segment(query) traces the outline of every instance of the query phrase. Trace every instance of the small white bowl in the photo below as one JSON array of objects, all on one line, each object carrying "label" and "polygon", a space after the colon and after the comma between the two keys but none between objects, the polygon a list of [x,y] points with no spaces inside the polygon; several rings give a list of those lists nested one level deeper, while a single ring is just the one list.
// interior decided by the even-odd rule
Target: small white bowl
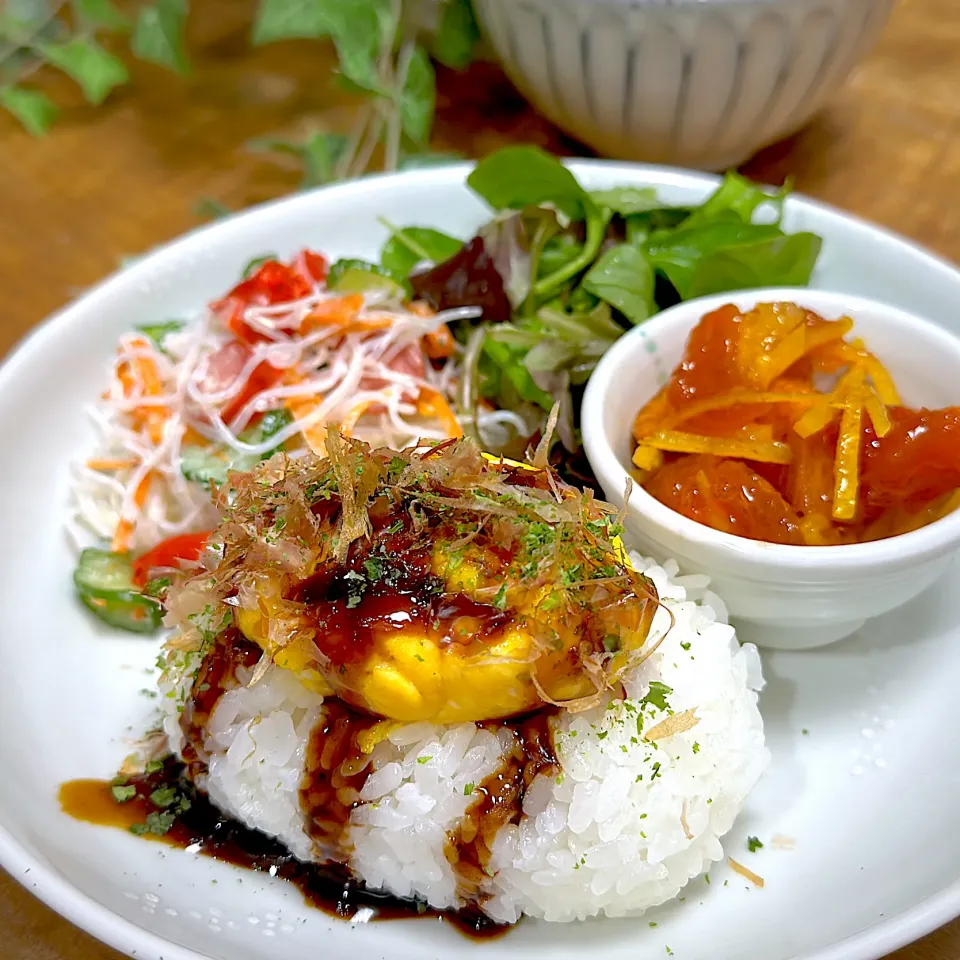
[{"label": "small white bowl", "polygon": [[[960,546],[960,510],[908,534],[868,543],[825,547],[792,546],[760,542],[720,532],[680,515],[634,484],[627,511],[626,529],[639,548],[662,560],[673,556],[685,572],[708,574],[735,621],[741,638],[770,648],[799,649],[825,645],[857,631],[867,619],[886,613],[918,595],[939,578]],[[854,318],[854,330],[889,369],[906,405],[938,407],[960,404],[960,339],[928,321],[882,303],[844,294],[789,288],[757,290],[707,297],[677,305],[627,333],[604,356],[590,380],[582,404],[582,428],[586,454],[609,501],[622,506],[633,448],[632,425],[637,412],[657,391],[680,361],[688,335],[704,314],[731,302],[744,311],[761,302],[794,301],[832,320],[845,314]]]},{"label": "small white bowl", "polygon": [[893,0],[475,0],[474,6],[485,35],[515,85],[552,121],[605,156],[718,170],[737,165],[764,146],[797,131],[836,89],[881,33]]}]

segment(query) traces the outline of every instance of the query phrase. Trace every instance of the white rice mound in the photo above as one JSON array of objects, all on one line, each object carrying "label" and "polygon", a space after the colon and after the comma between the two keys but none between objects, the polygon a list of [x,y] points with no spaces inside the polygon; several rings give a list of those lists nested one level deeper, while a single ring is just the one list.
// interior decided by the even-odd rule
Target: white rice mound
[{"label": "white rice mound", "polygon": [[[723,856],[720,838],[728,831],[769,761],[756,697],[763,682],[756,648],[738,643],[720,600],[706,589],[706,577],[681,577],[673,560],[662,565],[631,554],[633,565],[653,580],[661,598],[648,644],[667,634],[655,653],[624,678],[629,699],[559,718],[553,733],[560,775],[538,777],[526,793],[520,823],[503,827],[496,841],[481,908],[494,920],[514,923],[522,914],[558,921],[635,914],[674,897],[686,883]],[[439,909],[458,906],[456,878],[443,852],[447,838],[472,803],[471,788],[497,770],[512,741],[508,731],[493,732],[469,723],[446,727],[420,723],[398,728],[371,753],[371,770],[349,824],[350,868],[372,888],[419,899]],[[293,675],[273,666],[256,685],[246,687],[250,674],[240,670],[240,685],[222,696],[204,734],[210,770],[201,784],[216,805],[245,824],[280,839],[299,859],[322,860],[307,832],[298,797],[310,733],[322,715],[322,698],[306,690]],[[190,683],[167,680],[165,728],[178,756],[182,746],[177,707]],[[643,738],[664,720],[686,710],[695,710],[696,725],[652,742]]]}]

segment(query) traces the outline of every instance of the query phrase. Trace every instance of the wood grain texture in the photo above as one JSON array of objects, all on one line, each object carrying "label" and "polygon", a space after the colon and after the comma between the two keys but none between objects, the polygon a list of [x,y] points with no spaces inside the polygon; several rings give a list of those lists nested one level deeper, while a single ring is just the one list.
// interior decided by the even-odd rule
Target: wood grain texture
[{"label": "wood grain texture", "polygon": [[[246,38],[254,0],[195,0],[190,42],[196,60],[194,74],[185,81],[148,66],[135,66],[132,84],[99,110],[84,106],[68,84],[51,78],[58,99],[68,104],[60,123],[48,139],[36,142],[0,116],[0,283],[5,294],[5,312],[0,328],[0,354],[59,305],[116,268],[122,256],[144,251],[198,224],[193,205],[207,195],[238,208],[294,189],[296,172],[269,165],[243,147],[251,137],[348,127],[355,107],[330,78],[331,52],[321,45],[304,41],[251,50]],[[960,260],[960,8],[959,0],[900,0],[881,43],[820,115],[798,135],[763,152],[744,167],[749,175],[775,183],[792,174],[799,190],[904,233],[954,261]],[[477,156],[513,140],[533,141],[561,153],[580,153],[578,146],[531,112],[494,67],[479,64],[462,77],[442,75],[435,146]],[[29,960],[116,960],[119,956],[54,915],[22,888],[0,872],[0,956]],[[895,954],[896,960],[951,960],[960,956],[960,921]]]}]

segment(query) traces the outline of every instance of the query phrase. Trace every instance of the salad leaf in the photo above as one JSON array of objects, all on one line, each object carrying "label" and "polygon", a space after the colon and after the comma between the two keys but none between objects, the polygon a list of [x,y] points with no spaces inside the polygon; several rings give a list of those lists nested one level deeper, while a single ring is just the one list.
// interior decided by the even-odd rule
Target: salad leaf
[{"label": "salad leaf", "polygon": [[779,226],[745,223],[734,215],[727,215],[700,227],[687,227],[686,223],[673,231],[657,231],[648,238],[643,247],[644,252],[652,265],[669,279],[682,299],[689,299],[692,295],[690,291],[695,270],[700,260],[723,249],[743,244],[750,244],[783,236]]},{"label": "salad leaf", "polygon": [[538,263],[537,277],[545,276],[558,271],[577,259],[581,252],[582,245],[575,236],[568,233],[564,233],[548,239],[542,249]]},{"label": "salad leaf", "polygon": [[269,252],[251,259],[244,268],[241,275],[242,280],[246,280],[250,277],[266,263],[271,261],[275,261],[279,259],[277,253]]},{"label": "salad leaf", "polygon": [[590,196],[597,206],[609,208],[613,213],[626,216],[662,208],[663,204],[659,199],[655,188],[649,187],[620,187],[605,190],[591,191]]},{"label": "salad leaf", "polygon": [[494,338],[488,333],[483,343],[483,353],[499,371],[501,375],[507,378],[523,400],[538,405],[547,412],[552,408],[553,398],[536,384],[524,362],[525,357],[528,352],[527,348],[504,342]]},{"label": "salad leaf", "polygon": [[391,227],[392,235],[381,249],[380,262],[383,268],[399,276],[407,277],[420,262],[430,261],[436,264],[442,263],[452,257],[463,247],[463,242],[432,228],[422,227],[410,227],[399,229]]},{"label": "salad leaf", "polygon": [[481,160],[467,179],[467,184],[496,210],[516,209],[550,203],[571,219],[581,219],[597,209],[590,197],[573,175],[559,160],[535,146],[515,146],[504,148]]},{"label": "salad leaf", "polygon": [[495,268],[503,280],[504,288],[513,308],[518,308],[528,296],[532,283],[532,256],[523,215],[517,213],[496,218],[479,231],[486,248],[492,257]]},{"label": "salad leaf", "polygon": [[701,206],[692,212],[683,225],[688,228],[704,225],[722,214],[733,214],[744,223],[750,223],[757,209],[767,203],[772,204],[777,211],[777,216],[774,222],[779,223],[783,202],[792,189],[792,185],[789,181],[781,188],[772,192],[742,176],[734,172],[728,172],[720,186]]},{"label": "salad leaf", "polygon": [[511,306],[506,294],[502,278],[495,268],[493,260],[486,248],[483,238],[478,236],[472,239],[451,257],[427,271],[412,275],[409,279],[416,297],[425,301],[436,311],[465,306],[482,308],[485,321],[496,323],[509,321],[511,317]]},{"label": "salad leaf", "polygon": [[802,232],[794,234],[786,234],[719,250],[701,260],[696,266],[688,288],[688,297],[692,298],[727,291],[765,286],[804,286],[808,284],[821,248],[821,238],[811,233]]},{"label": "salad leaf", "polygon": [[380,265],[357,259],[341,259],[331,266],[327,279],[327,289],[345,293],[354,293],[378,290],[405,300],[412,291],[404,273],[396,273]]},{"label": "salad leaf", "polygon": [[626,243],[606,249],[583,279],[582,285],[586,290],[617,309],[633,324],[640,324],[656,311],[654,296],[654,272],[645,255],[638,247]]},{"label": "salad leaf", "polygon": [[170,320],[158,323],[138,325],[135,329],[150,338],[160,350],[164,349],[164,341],[167,335],[181,331],[186,325],[185,321],[179,320]]}]

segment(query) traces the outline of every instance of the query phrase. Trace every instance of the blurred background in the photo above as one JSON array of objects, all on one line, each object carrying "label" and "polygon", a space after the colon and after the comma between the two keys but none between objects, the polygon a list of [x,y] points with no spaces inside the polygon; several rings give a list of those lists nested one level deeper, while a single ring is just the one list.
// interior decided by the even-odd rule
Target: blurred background
[{"label": "blurred background", "polygon": [[[275,197],[365,172],[479,157],[507,143],[531,142],[562,155],[596,155],[717,170],[737,166],[753,178],[779,184],[792,177],[796,189],[896,230],[954,261],[960,260],[960,0],[677,0],[671,5],[620,0],[430,0],[0,0],[0,288],[4,293],[0,354],[54,310],[128,260],[202,223]],[[1,955],[39,960],[101,960],[117,956],[55,917],[0,874]],[[898,960],[945,960],[960,956],[960,927],[954,925],[897,955]]]}]

